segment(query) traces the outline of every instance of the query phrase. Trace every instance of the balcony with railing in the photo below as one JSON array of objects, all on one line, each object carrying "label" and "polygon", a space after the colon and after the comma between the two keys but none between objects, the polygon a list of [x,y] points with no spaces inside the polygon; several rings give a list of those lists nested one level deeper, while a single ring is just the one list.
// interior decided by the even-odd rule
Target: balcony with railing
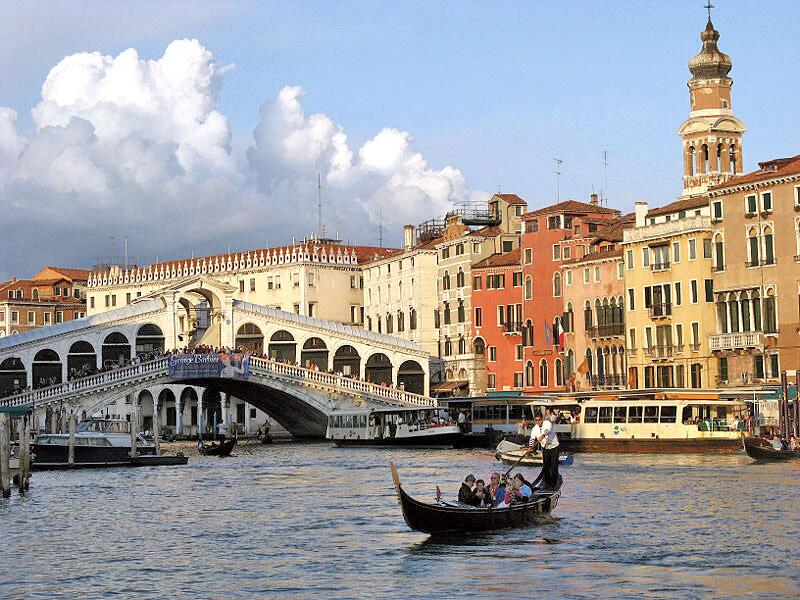
[{"label": "balcony with railing", "polygon": [[759,259],[745,261],[745,266],[748,268],[768,266],[775,265],[777,260],[773,257],[765,259],[757,260]]},{"label": "balcony with railing", "polygon": [[720,272],[725,271],[726,265],[724,264],[716,264],[712,266],[712,272]]},{"label": "balcony with railing", "polygon": [[624,323],[612,323],[608,324],[589,326],[586,330],[590,338],[595,339],[601,338],[618,337],[624,335]]},{"label": "balcony with railing", "polygon": [[700,215],[695,215],[684,218],[651,225],[647,225],[643,227],[632,227],[623,231],[624,243],[669,237],[679,234],[709,229],[711,225],[711,221],[710,216]]},{"label": "balcony with railing", "polygon": [[522,322],[507,322],[502,325],[504,335],[505,334],[516,335],[521,335],[524,325]]},{"label": "balcony with railing", "polygon": [[709,335],[709,343],[711,351],[732,350],[736,350],[759,349],[763,347],[764,340],[764,336],[763,332],[736,332],[732,333]]},{"label": "balcony with railing", "polygon": [[657,345],[645,349],[645,353],[653,360],[668,360],[673,358],[675,353],[675,347],[671,345]]},{"label": "balcony with railing", "polygon": [[670,303],[652,304],[648,309],[648,314],[651,319],[669,318],[672,314],[672,304]]},{"label": "balcony with railing", "polygon": [[659,272],[669,270],[671,265],[670,261],[663,261],[651,263],[651,270],[654,272]]},{"label": "balcony with railing", "polygon": [[625,381],[623,375],[591,375],[589,378],[589,382],[592,389],[600,389],[619,388],[625,386]]}]

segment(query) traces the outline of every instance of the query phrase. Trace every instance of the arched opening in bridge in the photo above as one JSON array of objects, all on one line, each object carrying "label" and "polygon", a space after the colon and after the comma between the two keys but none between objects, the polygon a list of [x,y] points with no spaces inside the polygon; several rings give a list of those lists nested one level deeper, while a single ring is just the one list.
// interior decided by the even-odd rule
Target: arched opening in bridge
[{"label": "arched opening in bridge", "polygon": [[392,385],[392,364],[388,357],[382,353],[374,353],[368,359],[365,368],[365,377],[367,381],[377,384],[383,384]]},{"label": "arched opening in bridge", "polygon": [[97,369],[97,358],[95,350],[91,343],[83,340],[72,343],[69,349],[67,357],[67,363],[68,379],[74,379],[86,376],[94,373]]},{"label": "arched opening in bridge", "polygon": [[349,376],[359,377],[361,360],[360,356],[355,348],[350,345],[342,345],[335,351],[333,362],[333,368],[334,372]]},{"label": "arched opening in bridge", "polygon": [[244,323],[237,331],[235,342],[235,347],[251,354],[255,354],[259,355],[263,354],[264,341],[264,337],[260,328],[254,324],[250,323]]},{"label": "arched opening in bridge", "polygon": [[139,415],[138,424],[139,431],[152,432],[153,426],[154,403],[152,393],[148,390],[142,390],[138,395],[138,413]]},{"label": "arched opening in bridge", "polygon": [[181,402],[181,414],[176,416],[182,420],[183,429],[188,428],[188,433],[193,434],[199,422],[198,407],[198,397],[194,388],[190,387],[185,387],[180,394]]},{"label": "arched opening in bridge", "polygon": [[402,387],[406,391],[418,394],[424,394],[425,390],[425,373],[421,365],[417,362],[413,360],[407,360],[400,365],[398,373],[398,386]]},{"label": "arched opening in bridge", "polygon": [[126,336],[119,332],[113,332],[104,339],[102,346],[102,367],[121,366],[130,361],[130,355],[131,351],[130,344]]},{"label": "arched opening in bridge", "polygon": [[163,352],[165,345],[165,339],[161,328],[153,324],[145,324],[138,329],[136,337],[136,356],[150,357],[158,352]]},{"label": "arched opening in bridge", "polygon": [[296,363],[296,343],[292,334],[284,330],[279,330],[271,336],[268,350],[270,359],[283,362]]},{"label": "arched opening in bridge", "polygon": [[62,382],[62,364],[59,356],[53,349],[41,349],[34,357],[32,365],[33,388],[39,388],[57,384]]},{"label": "arched opening in bridge", "polygon": [[328,361],[329,353],[326,344],[321,338],[315,337],[311,337],[304,343],[301,355],[301,366],[308,368],[313,368],[324,372],[328,370]]},{"label": "arched opening in bridge", "polygon": [[160,426],[168,428],[172,434],[177,434],[177,425],[176,402],[175,396],[172,390],[168,388],[164,388],[159,394],[158,399],[159,412],[166,417]]},{"label": "arched opening in bridge", "polygon": [[0,363],[0,397],[10,395],[19,391],[26,387],[27,383],[27,373],[24,365],[21,359],[17,357],[8,357]]}]

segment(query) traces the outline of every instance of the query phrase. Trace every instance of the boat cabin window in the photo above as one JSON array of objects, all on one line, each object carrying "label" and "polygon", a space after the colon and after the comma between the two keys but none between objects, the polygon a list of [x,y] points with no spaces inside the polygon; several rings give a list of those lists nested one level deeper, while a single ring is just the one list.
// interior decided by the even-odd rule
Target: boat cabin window
[{"label": "boat cabin window", "polygon": [[598,421],[601,423],[612,423],[612,415],[613,407],[609,406],[603,406],[599,408],[599,417]]},{"label": "boat cabin window", "polygon": [[644,407],[642,406],[630,406],[628,413],[628,423],[641,423],[643,419]]},{"label": "boat cabin window", "polygon": [[660,419],[660,423],[675,423],[677,420],[677,406],[661,406]]},{"label": "boat cabin window", "polygon": [[644,423],[658,423],[659,408],[658,406],[644,406]]},{"label": "boat cabin window", "polygon": [[518,404],[513,404],[509,406],[510,412],[510,418],[513,420],[522,420],[524,417],[524,412],[525,406]]},{"label": "boat cabin window", "polygon": [[613,419],[614,423],[625,423],[627,420],[627,406],[615,406],[613,413]]},{"label": "boat cabin window", "polygon": [[598,417],[598,407],[586,407],[585,414],[584,423],[597,423]]}]

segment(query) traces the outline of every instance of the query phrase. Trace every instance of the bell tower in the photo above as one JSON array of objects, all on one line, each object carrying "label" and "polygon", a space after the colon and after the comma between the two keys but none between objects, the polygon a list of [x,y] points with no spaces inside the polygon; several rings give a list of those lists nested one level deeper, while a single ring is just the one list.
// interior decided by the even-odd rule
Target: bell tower
[{"label": "bell tower", "polygon": [[742,172],[742,135],[746,130],[744,124],[733,115],[731,99],[732,80],[728,75],[732,67],[731,58],[718,49],[719,32],[713,26],[710,15],[711,3],[706,6],[710,12],[705,30],[700,35],[703,46],[699,53],[690,59],[688,66],[692,76],[688,83],[690,98],[690,117],[679,127],[678,134],[682,137],[684,171],[682,198],[705,194],[709,186],[723,183]]}]

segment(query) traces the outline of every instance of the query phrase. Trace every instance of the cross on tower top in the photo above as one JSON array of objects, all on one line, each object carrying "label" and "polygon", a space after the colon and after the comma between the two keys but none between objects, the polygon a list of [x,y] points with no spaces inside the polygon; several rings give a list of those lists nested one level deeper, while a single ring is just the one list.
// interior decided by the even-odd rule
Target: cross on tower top
[{"label": "cross on tower top", "polygon": [[707,9],[708,13],[708,18],[710,21],[711,17],[711,10],[716,7],[710,2],[712,1],[708,0],[707,4],[704,7]]}]

